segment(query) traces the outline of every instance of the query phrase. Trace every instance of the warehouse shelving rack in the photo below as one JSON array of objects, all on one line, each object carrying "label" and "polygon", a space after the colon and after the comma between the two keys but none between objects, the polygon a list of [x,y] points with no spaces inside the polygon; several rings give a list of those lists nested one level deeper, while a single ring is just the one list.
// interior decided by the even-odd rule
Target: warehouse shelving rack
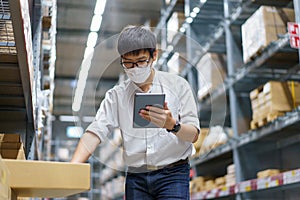
[{"label": "warehouse shelving rack", "polygon": [[[51,134],[52,103],[54,86],[53,82],[54,78],[55,48],[56,22],[56,0],[38,0],[31,3],[30,4],[26,1],[0,0],[0,18],[1,42],[0,46],[1,68],[1,82],[0,86],[1,90],[0,105],[1,118],[0,121],[2,133],[19,133],[24,144],[26,157],[28,159],[46,159],[50,151],[49,147],[49,142],[51,138]],[[52,76],[52,83],[46,88],[43,80],[45,77],[44,71],[45,65],[43,59],[46,55],[44,51],[46,47],[43,41],[45,33],[49,34],[51,53],[48,57],[50,61],[50,65]],[[45,7],[51,8],[51,23],[48,29],[45,28],[43,21]]]},{"label": "warehouse shelving rack", "polygon": [[[34,85],[32,55],[31,35],[31,31],[27,32],[30,25],[29,16],[28,10],[26,11],[18,1],[7,1],[1,0],[1,7],[2,14],[1,25],[1,30],[6,37],[2,38],[2,43],[1,47],[4,52],[1,52],[1,83],[2,92],[1,103],[1,126],[3,132],[20,132],[22,136],[22,140],[25,141],[26,153],[29,154],[34,142],[35,118]],[[8,51],[4,51],[5,47]],[[23,22],[22,18],[25,19]]]},{"label": "warehouse shelving rack", "polygon": [[[24,145],[26,157],[29,160],[48,159],[50,151],[49,142],[51,138],[51,134],[52,109],[52,96],[54,87],[53,84],[49,88],[45,88],[42,80],[44,77],[43,71],[44,67],[43,57],[45,56],[44,52],[45,46],[42,42],[43,38],[43,33],[47,32],[51,41],[51,53],[48,57],[51,62],[53,77],[54,79],[55,47],[54,49],[56,30],[56,0],[38,0],[31,2],[25,1],[1,0],[0,3],[0,63],[0,116],[1,133],[7,134],[16,133],[20,134]],[[51,10],[51,26],[46,30],[42,22],[43,13],[42,11],[46,6]]]},{"label": "warehouse shelving rack", "polygon": [[[250,91],[270,80],[278,80],[282,81],[291,80],[299,81],[299,57],[296,51],[288,47],[289,41],[288,34],[280,36],[278,40],[273,42],[251,61],[243,64],[241,52],[240,26],[257,10],[260,5],[266,5],[284,7],[294,7],[298,23],[300,19],[300,2],[291,0],[269,1],[260,0],[256,1],[245,0],[237,1],[226,0],[222,1],[207,0],[204,4],[193,0],[185,1],[185,15],[187,20],[194,6],[200,6],[201,10],[190,24],[186,21],[181,25],[185,30],[185,34],[198,42],[203,46],[202,51],[194,52],[192,44],[187,41],[186,51],[191,61],[180,74],[188,80],[196,91],[195,81],[197,77],[189,75],[194,73],[193,68],[207,52],[226,54],[227,60],[227,75],[223,85],[212,91],[209,97],[199,102],[199,109],[201,126],[209,126],[210,108],[213,101],[217,101],[220,96],[228,95],[230,114],[224,124],[233,128],[234,138],[227,143],[197,158],[192,159],[191,164],[196,170],[198,175],[209,176],[218,176],[225,175],[227,165],[234,163],[236,168],[237,185],[230,188],[224,188],[222,199],[257,199],[270,197],[280,199],[297,197],[298,193],[294,188],[299,187],[299,181],[298,170],[287,172],[292,174],[293,184],[277,184],[278,179],[273,189],[257,190],[246,185],[255,181],[256,173],[261,170],[275,167],[287,170],[296,169],[300,167],[297,157],[299,138],[298,132],[300,125],[299,116],[300,112],[298,108],[256,130],[249,130],[248,125],[251,118],[249,95]],[[164,64],[171,58],[182,35],[178,33],[170,44],[166,43],[162,46],[173,46],[172,50],[160,58]],[[195,199],[215,198],[222,197],[217,195],[215,190],[204,194],[196,194]],[[285,55],[284,66],[276,58],[277,54]],[[170,10],[176,1],[171,1],[168,11],[170,16]],[[166,33],[161,33],[162,41],[166,41]],[[160,69],[167,70],[166,65]]]},{"label": "warehouse shelving rack", "polygon": [[[247,185],[258,180],[253,179],[257,171],[269,167],[283,167],[283,161],[274,161],[270,158],[261,163],[251,163],[254,169],[248,169],[245,153],[253,154],[251,160],[256,160],[257,154],[262,154],[266,157],[275,152],[272,158],[276,157],[283,159],[282,154],[288,154],[291,150],[296,149],[295,144],[299,143],[299,135],[295,131],[300,127],[299,108],[256,130],[247,130],[251,113],[250,109],[249,92],[258,86],[270,80],[299,80],[299,61],[295,51],[287,47],[289,42],[288,35],[282,35],[279,40],[273,42],[249,63],[243,63],[240,49],[240,27],[257,9],[261,5],[284,6],[292,7],[293,1],[283,0],[273,2],[261,0],[256,1],[246,0],[235,1],[231,0],[208,0],[203,3],[192,0],[184,0],[184,8],[178,0],[173,0],[167,5],[163,2],[163,7],[161,11],[161,18],[155,30],[154,30],[161,42],[160,47],[164,51],[158,61],[161,70],[168,70],[167,62],[176,52],[176,46],[182,44],[183,33],[177,33],[171,43],[167,43],[167,23],[173,11],[181,7],[187,19],[193,7],[198,6],[201,10],[194,19],[192,23],[184,22],[181,26],[184,30],[186,36],[186,51],[189,62],[179,74],[188,80],[196,93],[198,89],[196,72],[194,67],[206,53],[213,52],[227,55],[227,63],[226,70],[228,74],[223,85],[212,91],[209,98],[199,101],[199,109],[201,125],[206,126],[210,125],[207,121],[211,115],[210,110],[211,103],[226,95],[229,96],[230,115],[226,115],[225,125],[232,127],[234,132],[234,139],[230,139],[228,143],[218,147],[210,152],[199,157],[191,160],[191,166],[196,170],[198,175],[208,175],[217,176],[224,175],[228,164],[235,163],[236,169],[237,185],[231,187],[223,188],[222,191],[216,190],[196,194],[193,199],[217,198],[228,199],[256,199],[260,197],[264,198],[273,193],[279,198],[283,198],[287,190],[297,195],[293,188],[299,187],[299,170],[293,170],[279,176],[280,180],[276,179],[272,189],[262,187],[258,190]],[[284,67],[274,68],[274,56],[279,53],[292,53]],[[190,38],[200,43],[202,47],[201,51],[193,52],[194,48]],[[286,165],[285,167],[293,169],[300,167],[299,161],[292,165]],[[300,2],[294,1],[296,15],[299,19],[300,12],[296,9]],[[280,182],[289,173],[292,178],[287,180],[284,184]],[[248,109],[241,109],[241,97],[244,103]],[[119,175],[115,173],[104,182],[106,182]],[[204,32],[205,37],[198,37]],[[274,152],[264,153],[269,150]],[[272,184],[272,181],[264,184]],[[294,154],[290,156],[297,158]],[[174,47],[169,50],[169,46]],[[241,124],[240,119],[244,120]],[[266,146],[261,145],[265,142]],[[214,12],[216,8],[218,12]]]}]

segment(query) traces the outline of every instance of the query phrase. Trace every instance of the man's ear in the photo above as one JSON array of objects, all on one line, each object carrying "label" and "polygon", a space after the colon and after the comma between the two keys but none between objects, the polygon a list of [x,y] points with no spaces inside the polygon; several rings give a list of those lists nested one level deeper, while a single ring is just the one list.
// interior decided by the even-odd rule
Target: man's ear
[{"label": "man's ear", "polygon": [[153,53],[153,60],[155,61],[157,58],[158,52],[157,48]]}]

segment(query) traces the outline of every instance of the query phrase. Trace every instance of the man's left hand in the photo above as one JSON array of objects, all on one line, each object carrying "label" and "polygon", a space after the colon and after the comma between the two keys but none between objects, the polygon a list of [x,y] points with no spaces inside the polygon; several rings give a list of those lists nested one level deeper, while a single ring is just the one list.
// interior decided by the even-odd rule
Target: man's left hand
[{"label": "man's left hand", "polygon": [[167,105],[167,102],[164,103],[164,107],[163,109],[158,107],[152,106],[148,106],[144,109],[139,112],[140,116],[145,119],[149,121],[150,121],[156,125],[161,128],[172,129],[176,123],[176,121],[173,117],[172,114]]}]

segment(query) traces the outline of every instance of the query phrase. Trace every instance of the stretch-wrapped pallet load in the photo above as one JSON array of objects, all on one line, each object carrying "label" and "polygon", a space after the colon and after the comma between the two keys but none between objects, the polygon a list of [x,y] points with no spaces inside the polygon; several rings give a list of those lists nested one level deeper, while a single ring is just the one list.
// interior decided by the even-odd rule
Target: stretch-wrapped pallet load
[{"label": "stretch-wrapped pallet load", "polygon": [[245,63],[249,62],[252,58],[256,56],[262,50],[272,42],[278,40],[280,35],[283,35],[287,33],[287,22],[295,22],[295,17],[294,10],[289,8],[280,8],[268,6],[262,6],[241,26],[242,32],[243,58]]},{"label": "stretch-wrapped pallet load", "polygon": [[200,155],[205,154],[218,147],[222,145],[227,143],[228,139],[228,138],[233,136],[232,129],[224,127],[219,126],[215,126],[210,128],[208,133],[204,140],[200,149]]},{"label": "stretch-wrapped pallet load", "polygon": [[255,129],[264,125],[267,123],[272,121],[288,112],[292,110],[296,107],[300,105],[300,84],[297,82],[286,82],[270,81],[264,85],[259,87],[251,92],[250,96],[252,107],[252,114],[251,129]]}]

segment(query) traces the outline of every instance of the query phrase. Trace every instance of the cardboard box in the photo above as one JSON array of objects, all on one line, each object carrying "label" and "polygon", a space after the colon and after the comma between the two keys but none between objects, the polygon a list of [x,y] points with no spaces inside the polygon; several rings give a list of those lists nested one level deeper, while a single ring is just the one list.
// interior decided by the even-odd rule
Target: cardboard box
[{"label": "cardboard box", "polygon": [[0,199],[10,199],[10,189],[9,184],[10,186],[9,179],[10,175],[9,171],[7,167],[4,163],[0,155]]},{"label": "cardboard box", "polygon": [[25,160],[26,158],[25,153],[23,149],[17,149],[19,150],[13,149],[0,149],[0,154],[3,159],[10,159]]},{"label": "cardboard box", "polygon": [[64,197],[75,194],[83,192],[90,189],[90,164],[83,164],[59,162],[36,161],[20,160],[15,160],[3,159],[4,162],[10,172],[10,186],[15,193],[19,197],[36,197],[53,198]]},{"label": "cardboard box", "polygon": [[203,56],[199,62],[196,67],[198,72],[198,85],[199,89],[198,93],[198,97],[200,100],[207,96],[211,91],[215,89],[223,83],[226,76],[226,71],[224,70],[224,66],[226,66],[225,59],[224,57],[218,54],[210,53],[208,53]]},{"label": "cardboard box", "polygon": [[264,178],[272,176],[277,175],[280,173],[280,170],[276,169],[266,169],[268,170],[264,170],[257,173],[257,177],[260,178]]},{"label": "cardboard box", "polygon": [[289,90],[290,90],[293,102],[293,106],[295,107],[300,106],[300,83],[298,82],[293,81],[289,81],[288,84]]},{"label": "cardboard box", "polygon": [[17,143],[13,142],[0,142],[0,149],[17,149],[17,150],[21,148],[23,148],[23,146],[21,142],[15,142]]},{"label": "cardboard box", "polygon": [[227,167],[227,174],[235,174],[235,165],[233,164],[229,165]]},{"label": "cardboard box", "polygon": [[25,154],[24,148],[22,142],[21,144],[21,139],[19,134],[0,134],[0,155],[5,159],[26,159]]},{"label": "cardboard box", "polygon": [[2,134],[4,133],[0,134],[0,142],[21,142],[20,135],[21,134]]},{"label": "cardboard box", "polygon": [[226,181],[225,177],[219,177],[215,179],[215,183],[218,187],[219,186],[225,185]]},{"label": "cardboard box", "polygon": [[266,101],[265,105],[266,107],[265,114],[277,112],[284,112],[291,111],[292,109],[292,97],[290,91],[286,82],[281,82],[271,81],[264,85],[263,94],[264,92]]},{"label": "cardboard box", "polygon": [[243,54],[243,58],[245,63],[251,60],[252,56],[253,57],[272,42],[278,40],[278,36],[286,33],[287,31],[286,27],[287,23],[284,18],[287,18],[288,21],[293,22],[295,21],[295,15],[293,9],[287,8],[279,8],[268,6],[261,6],[242,26],[242,34]]}]

